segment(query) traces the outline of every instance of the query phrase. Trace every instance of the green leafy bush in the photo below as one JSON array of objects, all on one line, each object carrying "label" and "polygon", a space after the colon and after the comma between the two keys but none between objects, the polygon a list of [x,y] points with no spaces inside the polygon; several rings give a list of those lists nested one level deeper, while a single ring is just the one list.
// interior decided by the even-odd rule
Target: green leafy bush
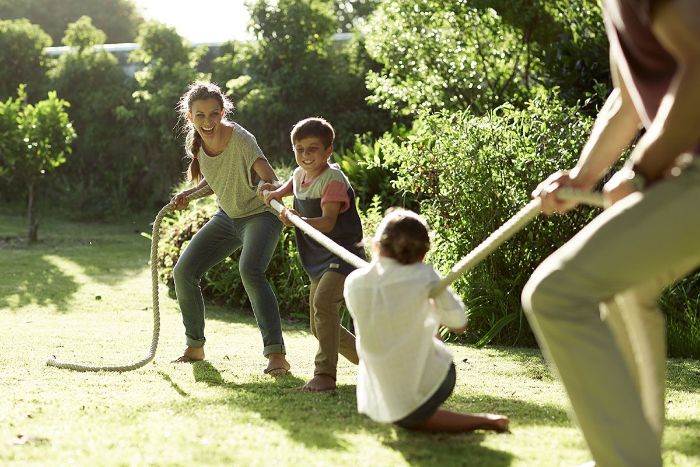
[{"label": "green leafy bush", "polygon": [[[397,167],[397,188],[414,195],[422,213],[437,234],[429,260],[444,273],[526,204],[530,193],[538,183],[555,170],[571,168],[591,128],[592,120],[581,115],[577,107],[568,107],[553,98],[534,101],[523,111],[506,104],[480,117],[468,112],[424,114],[416,121],[414,132],[404,143],[394,146],[385,157]],[[532,338],[521,310],[520,293],[531,272],[544,258],[567,240],[594,215],[590,208],[580,208],[564,217],[538,218],[456,283],[455,288],[464,299],[470,314],[470,340],[483,345],[493,339],[498,343],[517,344],[532,344]]]},{"label": "green leafy bush", "polygon": [[381,65],[381,69],[370,71],[367,76],[368,87],[373,93],[369,101],[400,115],[416,115],[419,111],[458,110],[470,109],[474,113],[482,114],[506,102],[519,106],[523,105],[542,89],[561,88],[565,99],[571,104],[589,95],[594,89],[596,82],[608,82],[607,45],[599,6],[595,0],[545,0],[533,2],[516,2],[504,0],[460,0],[447,2],[436,0],[383,0],[371,15],[366,30],[366,42],[369,55]]},{"label": "green leafy bush", "polygon": [[700,269],[681,280],[662,295],[661,302],[661,309],[666,313],[667,327],[668,353],[671,357],[700,358]]},{"label": "green leafy bush", "polygon": [[412,200],[407,198],[393,186],[395,178],[394,169],[397,167],[386,159],[385,155],[388,149],[396,145],[398,141],[406,138],[410,133],[404,126],[395,124],[390,132],[385,133],[380,139],[374,139],[371,133],[357,136],[353,145],[348,148],[342,148],[334,154],[334,158],[348,178],[353,187],[362,210],[369,208],[372,203],[379,203],[379,207],[387,208],[393,206],[400,206],[409,207]]}]

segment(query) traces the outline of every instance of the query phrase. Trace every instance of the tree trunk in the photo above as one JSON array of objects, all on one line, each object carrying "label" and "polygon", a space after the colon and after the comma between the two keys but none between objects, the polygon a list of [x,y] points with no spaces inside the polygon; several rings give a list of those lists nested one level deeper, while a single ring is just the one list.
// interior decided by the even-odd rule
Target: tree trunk
[{"label": "tree trunk", "polygon": [[28,240],[29,244],[38,242],[38,220],[36,214],[35,192],[36,182],[31,180],[28,184],[28,203],[27,207],[28,229]]}]

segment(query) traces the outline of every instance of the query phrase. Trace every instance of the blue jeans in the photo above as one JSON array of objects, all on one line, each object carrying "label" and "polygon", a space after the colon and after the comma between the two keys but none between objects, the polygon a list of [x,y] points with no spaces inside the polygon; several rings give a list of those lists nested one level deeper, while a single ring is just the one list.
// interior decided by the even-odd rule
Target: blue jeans
[{"label": "blue jeans", "polygon": [[205,307],[200,285],[201,277],[212,267],[229,256],[239,248],[242,248],[239,263],[239,270],[242,282],[248,296],[263,339],[263,355],[274,353],[285,353],[278,303],[273,291],[265,275],[281,233],[282,224],[272,213],[266,212],[242,218],[231,218],[220,209],[193,237],[181,255],[173,271],[176,294],[183,317],[187,345],[191,347],[202,347],[205,342],[204,330],[205,324]]}]

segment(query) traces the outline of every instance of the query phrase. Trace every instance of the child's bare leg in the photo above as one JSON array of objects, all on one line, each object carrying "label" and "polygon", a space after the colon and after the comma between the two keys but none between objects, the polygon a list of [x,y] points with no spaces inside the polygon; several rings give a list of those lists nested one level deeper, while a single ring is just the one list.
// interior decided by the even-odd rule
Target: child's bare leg
[{"label": "child's bare leg", "polygon": [[203,347],[194,347],[188,346],[183,353],[184,354],[171,362],[176,363],[184,363],[204,360],[205,356]]},{"label": "child's bare leg", "polygon": [[267,355],[268,361],[268,365],[264,372],[265,374],[269,374],[272,376],[283,376],[288,373],[291,366],[286,359],[285,353],[271,353]]},{"label": "child's bare leg", "polygon": [[470,432],[478,429],[494,431],[501,433],[508,431],[509,419],[504,416],[492,414],[466,414],[453,412],[439,408],[422,426],[414,428],[415,430],[435,432]]},{"label": "child's bare leg", "polygon": [[310,381],[305,384],[302,388],[303,391],[314,392],[319,392],[335,390],[336,388],[336,383],[335,379],[328,375],[320,374],[314,376]]}]

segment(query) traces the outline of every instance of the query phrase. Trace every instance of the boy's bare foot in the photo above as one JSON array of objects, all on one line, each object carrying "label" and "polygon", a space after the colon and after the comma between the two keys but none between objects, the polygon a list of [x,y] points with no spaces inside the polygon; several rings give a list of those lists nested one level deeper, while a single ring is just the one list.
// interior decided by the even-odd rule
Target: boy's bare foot
[{"label": "boy's bare foot", "polygon": [[203,347],[192,347],[188,346],[184,352],[182,356],[172,361],[172,363],[186,363],[191,362],[200,361],[204,360],[205,356]]},{"label": "boy's bare foot", "polygon": [[308,382],[302,387],[302,391],[312,392],[316,392],[331,391],[336,389],[336,384],[335,379],[327,375],[321,375],[316,375]]},{"label": "boy's bare foot", "polygon": [[268,366],[263,372],[272,376],[283,376],[288,374],[291,366],[286,359],[285,354],[281,353],[272,353],[267,355],[268,361]]}]

